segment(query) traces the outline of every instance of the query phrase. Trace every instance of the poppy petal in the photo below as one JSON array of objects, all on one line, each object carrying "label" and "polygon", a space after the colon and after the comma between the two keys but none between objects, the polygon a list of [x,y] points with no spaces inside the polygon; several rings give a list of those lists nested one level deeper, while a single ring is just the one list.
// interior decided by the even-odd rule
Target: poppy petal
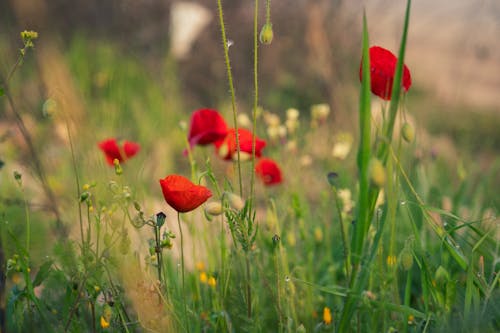
[{"label": "poppy petal", "polygon": [[201,109],[194,112],[191,116],[188,140],[191,146],[198,145],[207,145],[224,138],[227,133],[227,126],[224,120],[217,110],[210,109]]},{"label": "poppy petal", "polygon": [[275,185],[279,184],[283,182],[282,172],[278,165],[274,160],[267,158],[261,158],[257,163],[255,167],[255,171],[257,175],[263,182],[267,186],[271,185]]},{"label": "poppy petal", "polygon": [[159,180],[163,195],[167,203],[178,212],[188,212],[194,210],[212,196],[211,191],[206,187],[192,183],[189,179],[179,175],[170,175],[165,178]]}]

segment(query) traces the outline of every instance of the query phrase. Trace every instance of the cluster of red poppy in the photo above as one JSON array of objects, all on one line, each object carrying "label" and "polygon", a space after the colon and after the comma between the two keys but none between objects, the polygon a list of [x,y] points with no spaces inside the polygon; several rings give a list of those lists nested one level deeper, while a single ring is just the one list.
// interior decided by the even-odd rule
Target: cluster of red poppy
[{"label": "cluster of red poppy", "polygon": [[[283,180],[281,171],[276,162],[269,158],[261,158],[262,152],[266,145],[266,140],[256,137],[254,147],[253,134],[249,131],[242,128],[236,129],[228,127],[222,116],[214,109],[201,109],[194,112],[191,117],[188,138],[191,149],[196,145],[214,145],[218,155],[225,160],[237,160],[237,142],[239,142],[240,160],[250,159],[255,146],[255,155],[258,159],[255,168],[255,172],[265,185],[271,185],[280,184]],[[179,175],[170,175],[159,181],[166,202],[179,212],[187,212],[195,209],[213,195],[206,187],[194,184],[188,179]],[[393,81],[397,60],[396,56],[388,50],[378,46],[374,46],[369,49],[370,61],[371,91],[376,95],[386,100],[391,99]],[[99,143],[99,147],[104,153],[108,164],[113,165],[116,159],[121,163],[134,156],[140,150],[140,146],[136,143],[124,140],[120,145],[115,138],[110,138]],[[406,93],[411,85],[411,77],[410,72],[406,65],[403,65],[403,72],[402,85],[403,89]],[[362,64],[359,74],[362,80]]]},{"label": "cluster of red poppy", "polygon": [[[237,146],[236,129],[232,128],[228,128],[225,121],[218,111],[211,109],[201,109],[194,112],[191,117],[188,138],[191,148],[195,145],[205,145],[214,144],[217,155],[226,160],[237,160]],[[258,159],[255,168],[255,172],[265,185],[271,185],[280,184],[283,180],[282,173],[277,163],[271,159],[267,158],[262,158],[262,151],[266,145],[266,141],[256,136],[255,141],[255,155]],[[240,150],[240,160],[246,160],[251,158],[253,147],[253,135],[251,131],[243,128],[238,128],[238,138]]]},{"label": "cluster of red poppy", "polygon": [[[214,145],[218,156],[225,160],[237,160],[237,147],[236,130],[227,126],[223,118],[216,110],[208,109],[201,109],[194,112],[191,117],[188,139],[191,148],[197,145]],[[188,179],[179,175],[170,175],[159,181],[165,201],[178,212],[187,212],[193,210],[205,202],[212,194],[208,188],[193,183]],[[255,156],[260,159],[256,162],[255,171],[265,185],[279,184],[283,181],[282,173],[276,162],[268,158],[261,158],[263,149],[266,145],[266,141],[256,136],[255,149]],[[139,144],[128,141],[119,142],[113,138],[99,142],[98,146],[102,150],[109,165],[113,165],[116,159],[121,163],[134,156],[140,149]],[[249,130],[239,128],[238,137],[240,149],[240,160],[251,158],[253,147],[253,135]]]}]

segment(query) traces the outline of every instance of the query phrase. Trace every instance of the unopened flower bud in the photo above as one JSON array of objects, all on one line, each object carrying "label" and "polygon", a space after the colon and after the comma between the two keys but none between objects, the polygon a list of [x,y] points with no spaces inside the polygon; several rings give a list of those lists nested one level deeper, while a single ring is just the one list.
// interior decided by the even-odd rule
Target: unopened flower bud
[{"label": "unopened flower bud", "polygon": [[115,174],[117,175],[121,175],[123,172],[123,170],[118,159],[114,159],[113,162],[113,164],[115,168]]},{"label": "unopened flower bud", "polygon": [[215,216],[221,215],[223,211],[222,206],[223,205],[219,202],[217,202],[213,201],[215,202],[210,202],[206,204],[205,209],[205,211],[208,215]]},{"label": "unopened flower bud", "polygon": [[156,214],[156,225],[161,228],[165,222],[166,218],[166,214],[162,213],[164,212],[160,212]]},{"label": "unopened flower bud", "polygon": [[406,271],[410,270],[413,264],[413,257],[412,253],[408,250],[406,249],[402,251],[400,255],[400,264],[402,268]]},{"label": "unopened flower bud", "polygon": [[371,183],[378,187],[382,187],[385,185],[386,181],[386,171],[381,161],[375,158],[374,158],[370,161],[369,172]]},{"label": "unopened flower bud", "polygon": [[227,192],[226,194],[228,202],[231,208],[232,208],[239,211],[240,210],[244,208],[245,203],[241,197],[233,193],[231,193]]},{"label": "unopened flower bud", "polygon": [[81,193],[80,198],[80,202],[84,202],[85,201],[90,197],[90,193],[87,191],[85,191]]},{"label": "unopened flower bud", "polygon": [[404,140],[409,143],[413,142],[415,138],[415,131],[412,125],[408,123],[404,123],[401,130],[401,133]]},{"label": "unopened flower bud", "polygon": [[261,43],[264,44],[268,45],[272,43],[273,38],[274,34],[273,33],[272,25],[271,23],[267,23],[262,27],[259,38]]}]

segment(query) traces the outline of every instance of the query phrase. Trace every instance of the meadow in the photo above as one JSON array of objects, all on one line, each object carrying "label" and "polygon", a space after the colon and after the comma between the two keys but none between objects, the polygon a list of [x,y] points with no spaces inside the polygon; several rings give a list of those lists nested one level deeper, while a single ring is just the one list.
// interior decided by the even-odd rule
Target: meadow
[{"label": "meadow", "polygon": [[[231,48],[223,3],[217,0],[219,51],[226,90],[219,92],[214,83],[213,104],[191,110],[179,75],[181,63],[166,55],[149,67],[111,42],[92,40],[83,35],[70,39],[66,52],[58,53],[37,31],[23,30],[12,46],[0,38],[4,50],[0,75],[0,283],[1,332],[496,332],[500,330],[500,260],[498,136],[496,115],[480,117],[464,114],[442,121],[429,114],[424,127],[412,113],[419,107],[440,109],[437,101],[427,98],[411,80],[418,68],[405,65],[412,3],[407,0],[398,50],[370,44],[370,17],[365,15],[359,24],[359,56],[349,68],[356,79],[354,87],[345,90],[350,116],[342,126],[330,101],[315,92],[261,91],[261,57],[279,36],[275,35],[270,1],[254,2],[253,22],[244,28],[252,31],[251,84],[244,99],[238,98]],[[443,147],[437,147],[433,133],[448,135]],[[480,142],[472,139],[479,128],[486,134]]]}]

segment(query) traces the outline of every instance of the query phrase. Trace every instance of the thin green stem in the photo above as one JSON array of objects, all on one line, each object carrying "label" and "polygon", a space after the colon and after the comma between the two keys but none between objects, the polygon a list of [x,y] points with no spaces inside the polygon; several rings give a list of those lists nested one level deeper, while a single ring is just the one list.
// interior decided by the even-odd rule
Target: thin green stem
[{"label": "thin green stem", "polygon": [[[75,153],[73,141],[67,118],[65,120],[66,130],[67,132],[71,155],[73,171],[75,176],[75,181],[77,196],[78,200],[80,200],[81,193],[80,180],[76,158]],[[82,247],[84,242],[83,221],[81,204],[79,201],[78,207],[78,211],[80,230],[80,232]]]},{"label": "thin green stem", "polygon": [[366,13],[363,16],[363,47],[362,82],[360,95],[359,116],[360,140],[358,150],[357,161],[359,176],[359,187],[357,215],[354,234],[352,241],[352,261],[354,266],[352,275],[351,284],[353,283],[356,276],[357,267],[360,263],[364,243],[370,222],[369,218],[371,214],[369,212],[369,191],[370,187],[369,176],[369,166],[371,155],[371,131],[370,78],[370,68],[368,32],[366,18]]},{"label": "thin green stem", "polygon": [[180,214],[178,211],[177,216],[178,226],[180,235],[181,247],[181,263],[182,295],[184,311],[184,317],[186,328],[186,329],[189,333],[189,321],[187,315],[187,304],[185,292],[185,273],[184,252],[184,242],[183,235],[180,218]]},{"label": "thin green stem", "polygon": [[243,190],[241,169],[240,150],[239,135],[238,130],[237,113],[236,100],[231,67],[230,60],[228,52],[229,48],[227,40],[222,6],[221,0],[217,0],[217,4],[218,10],[221,29],[221,33],[224,52],[225,61],[227,73],[230,92],[231,96],[231,100],[233,116],[233,121],[235,130],[237,153],[237,163],[239,186],[239,193],[242,198],[243,196]]},{"label": "thin green stem", "polygon": [[346,280],[349,281],[350,275],[350,269],[351,265],[350,256],[351,258],[350,248],[349,244],[347,240],[347,232],[345,229],[345,227],[342,215],[342,211],[338,197],[336,188],[332,187],[333,192],[337,210],[339,218],[340,228],[342,239],[344,259],[346,274]]},{"label": "thin green stem", "polygon": [[[161,257],[162,251],[160,239],[160,232],[159,228],[156,223],[154,223],[155,243],[155,249],[157,264],[157,268],[158,280],[160,284],[160,290],[162,290],[163,283],[162,272],[162,259]],[[162,299],[160,295],[162,293],[159,293],[159,303],[160,305]]]},{"label": "thin green stem", "polygon": [[246,272],[246,285],[247,305],[247,317],[250,318],[252,317],[252,297],[251,276],[251,268],[250,264],[249,253],[247,252],[245,256]]},{"label": "thin green stem", "polygon": [[[411,292],[412,272],[411,268],[410,268],[407,273],[407,278],[405,290],[404,299],[404,306],[409,307],[410,303]],[[408,322],[407,320],[403,320],[404,325],[404,329],[403,332],[407,332],[408,330]]]},{"label": "thin green stem", "polygon": [[271,0],[266,0],[266,24],[270,24],[271,20]]},{"label": "thin green stem", "polygon": [[251,166],[250,197],[249,195],[250,200],[249,219],[252,211],[251,206],[253,202],[254,191],[255,175],[254,169],[255,169],[256,140],[257,120],[257,113],[259,93],[258,78],[258,6],[258,0],[255,0],[254,17],[254,26],[253,35],[254,49],[254,60],[253,66],[254,78],[254,102],[252,116],[253,120],[252,129],[252,153]]},{"label": "thin green stem", "polygon": [[29,266],[29,259],[30,247],[31,227],[29,208],[29,207],[24,188],[22,188],[23,198],[25,211],[26,219],[26,251],[28,255],[28,268]]},{"label": "thin green stem", "polygon": [[377,152],[377,156],[384,164],[387,160],[389,146],[391,145],[393,134],[393,130],[399,105],[401,94],[402,77],[403,73],[404,60],[409,23],[411,0],[408,0],[406,8],[403,30],[395,73],[393,83],[391,98],[391,102],[389,108],[389,116],[383,127],[383,137],[384,139]]}]

